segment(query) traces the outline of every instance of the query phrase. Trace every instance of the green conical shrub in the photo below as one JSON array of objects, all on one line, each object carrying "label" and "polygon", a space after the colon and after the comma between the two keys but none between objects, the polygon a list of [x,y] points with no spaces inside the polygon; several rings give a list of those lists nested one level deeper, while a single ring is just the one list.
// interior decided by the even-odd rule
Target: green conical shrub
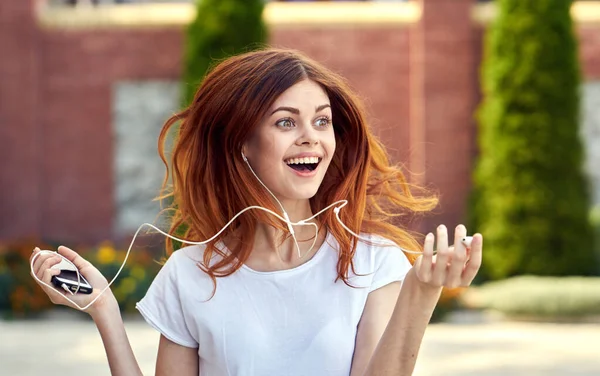
[{"label": "green conical shrub", "polygon": [[[263,47],[268,38],[268,31],[263,20],[264,0],[196,0],[196,17],[187,27],[185,39],[184,64],[182,78],[182,106],[187,107],[192,101],[203,79],[213,65],[228,57]],[[177,230],[175,235],[183,238],[188,228],[184,222]],[[172,246],[173,251],[180,248],[184,245],[177,241],[173,241]],[[172,206],[171,202],[167,199],[166,206]]]},{"label": "green conical shrub", "polygon": [[498,16],[487,35],[482,77],[484,100],[479,112],[480,134],[479,144],[481,153],[475,173],[475,191],[471,217],[476,219],[478,230],[484,234],[484,273],[493,279],[522,274],[551,275],[592,275],[597,269],[593,249],[593,233],[588,219],[589,207],[588,185],[583,172],[583,149],[579,134],[579,100],[580,74],[576,39],[570,14],[571,0],[497,0]]},{"label": "green conical shrub", "polygon": [[267,39],[267,30],[262,17],[265,0],[196,0],[197,15],[193,22],[188,26],[186,34],[183,79],[183,104],[187,105],[191,102],[198,87],[212,64],[227,57],[249,51],[262,46]]}]

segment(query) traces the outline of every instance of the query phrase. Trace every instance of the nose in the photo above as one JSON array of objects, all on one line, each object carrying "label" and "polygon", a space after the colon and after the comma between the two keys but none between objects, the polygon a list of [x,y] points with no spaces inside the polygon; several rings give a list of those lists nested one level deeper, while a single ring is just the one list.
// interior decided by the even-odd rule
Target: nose
[{"label": "nose", "polygon": [[301,128],[301,132],[297,141],[297,145],[306,145],[310,146],[319,144],[318,137],[318,132],[314,128],[310,122],[308,124],[304,124]]}]

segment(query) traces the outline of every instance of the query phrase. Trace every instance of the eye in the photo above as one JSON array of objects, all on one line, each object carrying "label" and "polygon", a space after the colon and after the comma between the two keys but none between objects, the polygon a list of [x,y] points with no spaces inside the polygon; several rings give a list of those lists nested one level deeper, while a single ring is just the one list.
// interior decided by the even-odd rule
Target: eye
[{"label": "eye", "polygon": [[331,124],[331,120],[329,117],[325,116],[326,117],[322,117],[316,120],[315,125],[322,128],[329,126]]},{"label": "eye", "polygon": [[294,120],[290,118],[286,118],[280,120],[275,123],[278,127],[286,128],[290,128],[294,126],[295,126]]}]

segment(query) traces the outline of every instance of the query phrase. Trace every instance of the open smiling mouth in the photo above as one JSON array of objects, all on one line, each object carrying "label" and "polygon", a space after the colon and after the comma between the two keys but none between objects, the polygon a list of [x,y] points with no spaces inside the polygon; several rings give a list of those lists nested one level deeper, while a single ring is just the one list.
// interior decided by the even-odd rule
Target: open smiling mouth
[{"label": "open smiling mouth", "polygon": [[322,158],[316,157],[307,157],[303,158],[292,158],[284,162],[291,168],[299,172],[310,172],[315,170],[318,166]]}]

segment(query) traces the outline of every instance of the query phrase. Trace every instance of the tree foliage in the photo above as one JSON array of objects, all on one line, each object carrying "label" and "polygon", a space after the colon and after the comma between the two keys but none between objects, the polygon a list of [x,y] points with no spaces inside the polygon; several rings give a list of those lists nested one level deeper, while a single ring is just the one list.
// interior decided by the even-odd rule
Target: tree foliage
[{"label": "tree foliage", "polygon": [[591,225],[588,220],[589,206],[588,184],[583,171],[583,148],[579,133],[580,87],[580,73],[576,39],[570,14],[571,0],[497,0],[498,16],[487,35],[482,76],[484,100],[479,111],[479,133],[480,157],[476,168],[472,212],[478,229],[485,237],[484,270],[490,278],[501,278],[519,274],[554,275],[592,275],[596,269]]}]

